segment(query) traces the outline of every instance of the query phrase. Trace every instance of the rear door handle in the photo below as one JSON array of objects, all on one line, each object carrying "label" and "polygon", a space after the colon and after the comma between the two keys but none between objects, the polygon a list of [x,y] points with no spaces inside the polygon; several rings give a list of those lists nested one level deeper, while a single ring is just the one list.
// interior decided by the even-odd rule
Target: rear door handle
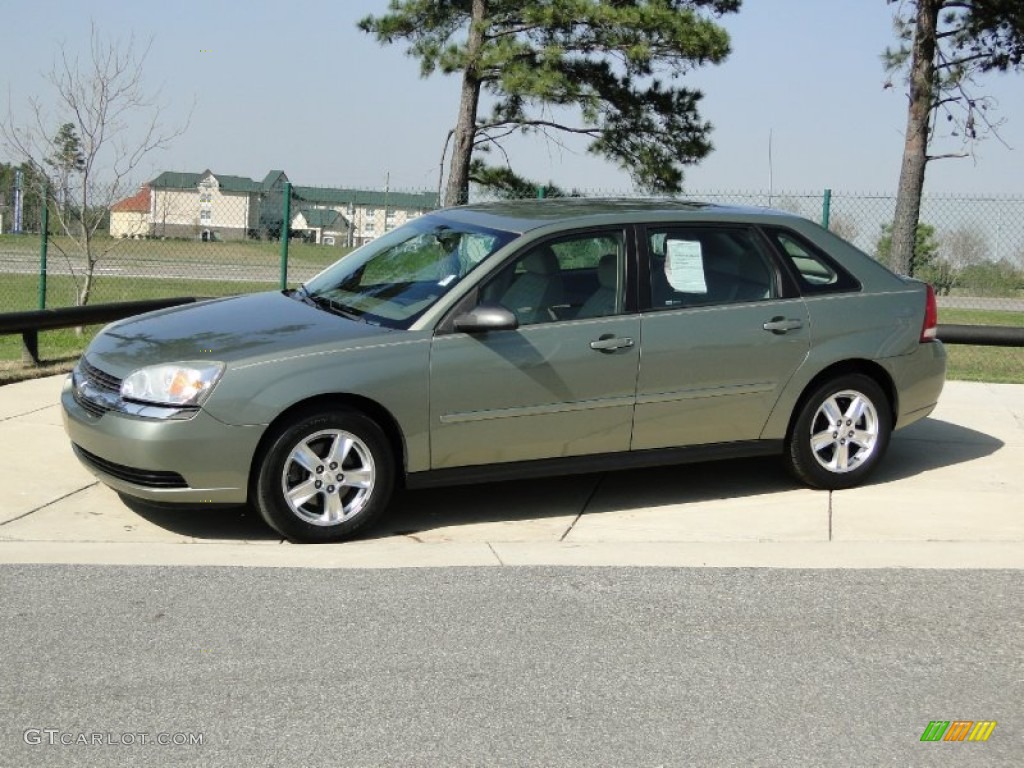
[{"label": "rear door handle", "polygon": [[775,334],[783,334],[793,330],[797,330],[803,327],[803,321],[799,319],[786,318],[781,316],[778,316],[763,324],[763,329],[771,332]]},{"label": "rear door handle", "polygon": [[619,349],[634,347],[634,340],[629,337],[617,337],[610,335],[605,335],[596,340],[590,342],[591,349],[603,352],[613,352]]}]

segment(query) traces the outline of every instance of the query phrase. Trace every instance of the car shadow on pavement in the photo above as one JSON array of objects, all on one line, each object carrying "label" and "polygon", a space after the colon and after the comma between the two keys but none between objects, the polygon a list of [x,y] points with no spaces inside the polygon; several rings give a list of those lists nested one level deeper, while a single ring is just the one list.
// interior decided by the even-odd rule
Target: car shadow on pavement
[{"label": "car shadow on pavement", "polygon": [[207,540],[268,541],[281,541],[281,536],[267,526],[256,511],[245,505],[157,505],[119,494],[121,501],[135,513],[152,524],[176,534]]},{"label": "car shadow on pavement", "polygon": [[[763,457],[654,467],[578,476],[411,491],[401,494],[388,517],[365,536],[375,538],[404,535],[415,536],[447,527],[549,520],[617,511],[732,500],[802,491],[816,494],[789,476],[780,457]],[[984,433],[944,421],[926,419],[894,434],[886,459],[866,484],[888,483],[990,455],[1003,446],[1003,442]],[[756,515],[758,510],[750,507],[749,514]]]},{"label": "car shadow on pavement", "polygon": [[443,529],[464,526],[494,527],[498,538],[506,540],[560,539],[581,513],[590,516],[616,511],[702,502],[791,491],[795,487],[777,459],[769,457],[653,467],[591,474],[404,492],[389,517],[366,536],[372,537],[415,536],[444,537]]},{"label": "car shadow on pavement", "polygon": [[[501,538],[557,539],[578,515],[665,506],[733,500],[806,490],[786,472],[778,456],[676,465],[549,478],[488,483],[398,492],[384,520],[358,536],[366,540],[434,533],[444,539],[443,529],[467,526],[499,526]],[[894,434],[886,459],[869,481],[870,486],[892,483],[930,471],[979,459],[1000,449],[1005,444],[990,435],[942,420],[926,419]],[[144,519],[171,532],[201,540],[280,541],[280,537],[264,524],[258,513],[246,506],[159,507],[122,496],[124,503]]]},{"label": "car shadow on pavement", "polygon": [[931,418],[926,418],[894,434],[886,458],[871,477],[868,484],[877,485],[902,480],[922,473],[973,461],[993,454],[1004,446],[1004,442],[988,434],[953,423]]}]

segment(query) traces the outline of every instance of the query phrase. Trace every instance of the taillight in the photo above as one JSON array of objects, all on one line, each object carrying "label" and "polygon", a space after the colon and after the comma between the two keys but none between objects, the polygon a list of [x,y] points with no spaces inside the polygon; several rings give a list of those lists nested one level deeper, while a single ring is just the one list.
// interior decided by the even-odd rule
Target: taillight
[{"label": "taillight", "polygon": [[926,284],[926,310],[920,340],[923,343],[935,340],[937,335],[938,316],[936,296],[933,288],[930,284]]}]

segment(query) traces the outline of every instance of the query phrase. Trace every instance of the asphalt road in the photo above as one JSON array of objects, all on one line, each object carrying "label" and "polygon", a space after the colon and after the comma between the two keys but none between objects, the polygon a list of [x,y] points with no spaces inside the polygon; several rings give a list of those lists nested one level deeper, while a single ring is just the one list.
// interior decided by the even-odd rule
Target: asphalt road
[{"label": "asphalt road", "polygon": [[[191,766],[692,766],[697,765],[1018,766],[1024,763],[1024,592],[1019,572],[998,571],[526,568],[317,571],[287,569],[3,566],[0,577],[0,766],[186,765]],[[997,720],[988,743],[922,743],[919,738],[930,720]],[[202,745],[141,744],[159,736],[201,735]],[[135,744],[60,744],[82,738]]]}]

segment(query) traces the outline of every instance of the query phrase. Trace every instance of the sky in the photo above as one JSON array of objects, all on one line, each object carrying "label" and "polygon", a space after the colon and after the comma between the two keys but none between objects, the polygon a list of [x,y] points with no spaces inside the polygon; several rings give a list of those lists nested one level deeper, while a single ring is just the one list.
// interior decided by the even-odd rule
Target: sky
[{"label": "sky", "polygon": [[[355,27],[359,18],[385,12],[388,0],[305,0],[301,3],[230,0],[166,3],[114,0],[0,0],[0,114],[11,113],[17,123],[25,117],[28,96],[49,104],[51,89],[44,77],[62,46],[71,54],[87,54],[90,20],[107,38],[151,43],[143,77],[159,95],[164,122],[181,125],[192,111],[187,131],[167,150],[147,157],[139,182],[164,170],[213,172],[261,179],[269,169],[284,169],[297,184],[414,190],[436,190],[442,146],[457,111],[459,81],[453,77],[420,78],[418,63],[399,45],[383,47]],[[906,114],[905,88],[899,83],[887,90],[879,53],[892,41],[891,7],[883,0],[745,0],[742,11],[721,20],[731,36],[733,52],[724,64],[692,71],[685,82],[703,91],[702,116],[713,124],[714,153],[686,172],[687,191],[774,190],[778,192],[814,192],[828,187],[843,192],[892,193],[897,185]],[[992,138],[977,147],[973,159],[945,160],[929,164],[925,193],[1020,195],[1024,190],[1024,74],[986,76],[984,93],[998,101],[1002,143]],[[571,142],[562,146],[534,137],[505,144],[514,168],[525,176],[596,193],[630,192],[629,174]]]}]

